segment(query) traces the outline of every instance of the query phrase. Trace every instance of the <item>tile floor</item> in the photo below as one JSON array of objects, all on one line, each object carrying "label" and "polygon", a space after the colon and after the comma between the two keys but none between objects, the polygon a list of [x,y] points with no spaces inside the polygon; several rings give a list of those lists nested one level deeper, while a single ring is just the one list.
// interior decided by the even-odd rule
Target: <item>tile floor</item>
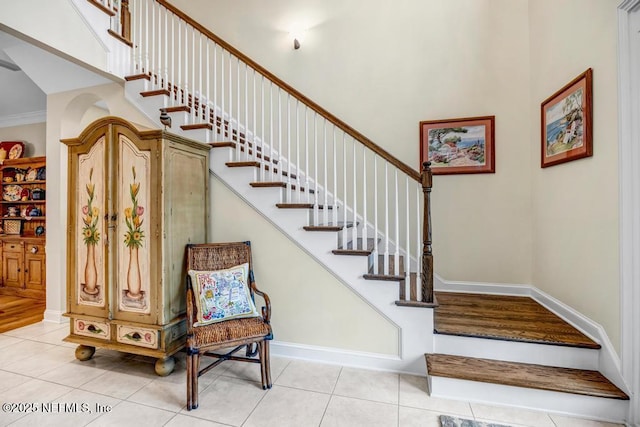
[{"label": "tile floor", "polygon": [[164,426],[169,427],[232,426],[255,427],[261,426],[294,427],[319,426],[374,427],[439,426],[438,415],[444,414],[517,426],[554,427],[569,427],[614,426],[609,424],[539,412],[496,407],[467,402],[430,398],[426,392],[426,378],[373,371],[274,357],[272,361],[273,388],[267,392],[260,389],[258,365],[227,361],[200,378],[200,407],[193,411],[186,411],[185,358],[183,353],[178,353],[175,373],[165,378],[154,375],[154,359],[99,349],[89,362],[76,361],[74,354],[75,345],[61,341],[68,333],[68,326],[42,322],[0,334],[0,403],[24,403],[33,405],[38,410],[30,413],[0,411],[0,426]]}]

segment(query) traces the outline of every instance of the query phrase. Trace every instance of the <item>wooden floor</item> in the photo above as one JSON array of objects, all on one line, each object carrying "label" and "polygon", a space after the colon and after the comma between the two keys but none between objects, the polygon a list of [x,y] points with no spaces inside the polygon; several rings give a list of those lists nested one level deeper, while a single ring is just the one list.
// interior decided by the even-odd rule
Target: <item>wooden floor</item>
[{"label": "wooden floor", "polygon": [[435,311],[435,332],[441,334],[486,338],[597,349],[601,346],[529,297],[467,294],[462,293],[436,292],[436,298],[439,305]]},{"label": "wooden floor", "polygon": [[11,296],[0,295],[0,333],[4,332],[41,321],[43,317],[45,309],[45,301]]},{"label": "wooden floor", "polygon": [[522,387],[578,394],[599,397],[628,400],[628,396],[605,378],[602,374],[596,371],[592,371],[527,364],[440,354],[426,354],[428,375]]}]

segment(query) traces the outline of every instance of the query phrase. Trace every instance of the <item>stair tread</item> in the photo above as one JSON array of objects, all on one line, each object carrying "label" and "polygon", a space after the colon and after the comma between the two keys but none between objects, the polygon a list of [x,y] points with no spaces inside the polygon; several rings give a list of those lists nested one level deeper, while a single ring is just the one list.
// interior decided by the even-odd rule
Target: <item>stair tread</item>
[{"label": "stair tread", "polygon": [[314,225],[312,226],[304,226],[303,229],[307,231],[339,231],[345,228],[353,227],[353,222],[349,221],[345,224],[343,221],[339,221],[335,224],[331,223]]},{"label": "stair tread", "polygon": [[331,252],[337,255],[354,255],[358,256],[369,255],[371,254],[375,246],[375,239],[371,238],[367,238],[367,241],[365,245],[363,245],[363,238],[357,238],[356,241],[355,248],[352,240],[348,241],[344,249],[341,243],[337,249]]},{"label": "stair tread", "polygon": [[[314,204],[312,203],[279,203],[275,206],[282,209],[312,209],[314,208]],[[324,205],[318,205],[318,209],[325,209]],[[333,205],[329,205],[325,208],[328,209],[333,209]]]},{"label": "stair tread", "polygon": [[171,93],[166,89],[155,89],[157,90],[152,90],[148,91],[140,92],[141,97],[148,97],[161,95],[163,96],[167,96]]},{"label": "stair tread", "polygon": [[[373,271],[374,266],[372,264],[370,267],[367,276],[380,276],[397,277],[401,277],[400,280],[404,279],[405,274],[404,263],[404,257],[399,255],[399,270],[398,275],[385,275],[383,272],[384,261],[385,255],[381,253],[378,257],[378,272]],[[388,264],[390,272],[395,272],[395,255],[391,254],[388,257]],[[390,279],[377,279],[380,280],[398,280],[390,277]]]},{"label": "stair tread", "polygon": [[441,334],[534,343],[597,349],[602,347],[568,323],[529,297],[445,292],[437,292],[436,296],[440,305],[435,312],[434,327],[436,333]]},{"label": "stair tread", "polygon": [[552,391],[623,400],[629,400],[628,396],[599,372],[595,371],[555,367],[523,363],[502,361],[441,354],[426,354],[427,370],[428,375],[474,381]]}]

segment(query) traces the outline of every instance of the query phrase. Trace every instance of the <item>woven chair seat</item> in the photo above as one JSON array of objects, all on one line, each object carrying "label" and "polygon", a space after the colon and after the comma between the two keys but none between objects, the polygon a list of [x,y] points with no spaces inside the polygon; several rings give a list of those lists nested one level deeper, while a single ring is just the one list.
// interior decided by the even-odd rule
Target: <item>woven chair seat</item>
[{"label": "woven chair seat", "polygon": [[271,333],[271,329],[269,325],[265,323],[261,316],[248,318],[234,319],[207,325],[193,327],[193,344],[199,346],[210,346],[219,343],[226,343],[238,340],[256,339],[265,337]]}]

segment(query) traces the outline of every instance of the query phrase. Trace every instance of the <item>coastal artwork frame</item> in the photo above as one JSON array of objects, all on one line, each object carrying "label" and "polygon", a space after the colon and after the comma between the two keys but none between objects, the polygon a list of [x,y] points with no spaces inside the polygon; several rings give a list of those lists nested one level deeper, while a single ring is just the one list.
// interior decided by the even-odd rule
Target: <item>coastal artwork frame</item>
[{"label": "coastal artwork frame", "polygon": [[547,167],[587,157],[591,157],[593,153],[592,128],[592,69],[589,68],[541,103],[541,168]]},{"label": "coastal artwork frame", "polygon": [[427,121],[420,121],[420,169],[423,162],[430,161],[433,175],[456,174],[489,173],[495,173],[495,116],[474,117]]}]

